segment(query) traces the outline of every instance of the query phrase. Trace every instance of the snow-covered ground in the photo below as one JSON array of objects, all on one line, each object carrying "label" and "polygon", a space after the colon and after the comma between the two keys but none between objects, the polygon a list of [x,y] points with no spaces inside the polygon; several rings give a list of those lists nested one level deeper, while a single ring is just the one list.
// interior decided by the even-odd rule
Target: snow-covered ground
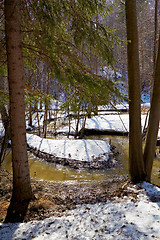
[{"label": "snow-covered ground", "polygon": [[[106,130],[111,130],[119,132],[129,132],[129,114],[119,114],[115,113],[115,114],[112,113],[111,115],[95,116],[94,116],[91,118],[87,118],[86,121],[85,128],[89,129]],[[72,120],[71,123],[71,132],[74,133],[76,127],[76,123],[75,120]],[[65,126],[65,127],[58,129],[57,132],[63,132],[67,133],[69,130],[69,126]],[[142,130],[145,123],[146,115],[142,115],[141,118],[142,126]],[[83,124],[83,120],[80,120],[79,125],[79,130],[82,128]]]},{"label": "snow-covered ground", "polygon": [[32,134],[27,134],[27,142],[30,147],[35,148],[40,151],[46,153],[53,155],[56,157],[63,158],[68,158],[76,160],[86,161],[90,162],[93,158],[101,157],[101,160],[106,160],[108,159],[108,155],[110,152],[110,148],[109,144],[105,141],[97,140],[87,140],[81,139],[83,140],[62,140],[44,139]]},{"label": "snow-covered ground", "polygon": [[58,240],[56,239],[64,240],[68,239],[81,240],[92,240],[90,239],[99,240],[124,240],[128,239],[133,240],[141,240],[160,239],[160,188],[145,182],[139,185],[144,189],[140,189],[136,186],[128,187],[128,190],[133,191],[137,197],[136,201],[134,196],[130,197],[125,196],[125,197],[121,199],[115,198],[115,200],[92,205],[83,205],[79,206],[74,210],[67,211],[64,216],[48,218],[42,221],[33,221],[26,223],[5,224],[1,223],[0,226],[0,239],[5,240],[23,240],[21,239],[29,240],[33,239],[38,240]]}]

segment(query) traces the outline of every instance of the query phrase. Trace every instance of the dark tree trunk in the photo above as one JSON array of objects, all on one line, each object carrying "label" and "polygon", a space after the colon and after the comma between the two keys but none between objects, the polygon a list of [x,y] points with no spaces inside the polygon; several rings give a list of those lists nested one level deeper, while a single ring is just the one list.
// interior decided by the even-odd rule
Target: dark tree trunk
[{"label": "dark tree trunk", "polygon": [[80,118],[80,109],[78,109],[77,121],[76,126],[74,138],[76,139],[78,135],[79,130],[78,132]]},{"label": "dark tree trunk", "polygon": [[138,32],[137,25],[136,2],[136,0],[126,0],[125,9],[126,7],[126,15],[127,37],[128,43],[127,47],[128,69],[129,92],[129,149],[129,171],[132,181],[137,182],[145,179],[145,175],[143,159],[142,150],[142,144],[141,121],[141,108],[140,81],[139,58]]},{"label": "dark tree trunk", "polygon": [[153,91],[151,105],[149,120],[148,129],[146,140],[145,148],[144,153],[144,160],[146,171],[146,180],[150,182],[153,162],[157,140],[158,131],[159,127],[160,115],[160,39],[159,41],[159,46],[156,64]]},{"label": "dark tree trunk", "polygon": [[22,221],[27,208],[28,203],[33,197],[30,181],[27,151],[26,135],[25,112],[24,87],[24,70],[23,65],[21,44],[20,21],[20,8],[21,0],[5,0],[5,20],[6,42],[7,57],[8,77],[9,88],[10,108],[11,133],[12,153],[13,180],[13,189],[11,201],[7,214],[5,222],[11,222]]},{"label": "dark tree trunk", "polygon": [[155,23],[154,26],[155,24],[154,37],[154,44],[153,59],[153,65],[154,63],[153,67],[153,71],[155,71],[156,60],[157,54],[157,44],[158,40],[157,42],[158,36],[158,0],[155,0],[155,18],[154,16],[155,20],[154,19]]},{"label": "dark tree trunk", "polygon": [[32,118],[32,110],[33,112],[32,105],[32,100],[30,97],[29,104],[29,126],[32,127],[33,127]]}]

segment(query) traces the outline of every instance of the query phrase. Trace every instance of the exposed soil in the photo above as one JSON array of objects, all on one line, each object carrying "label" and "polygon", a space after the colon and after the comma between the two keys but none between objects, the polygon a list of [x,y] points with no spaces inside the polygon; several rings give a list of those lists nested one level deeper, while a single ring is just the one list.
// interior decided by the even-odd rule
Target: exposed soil
[{"label": "exposed soil", "polygon": [[[51,216],[61,216],[65,210],[73,209],[79,204],[92,204],[100,202],[105,202],[109,200],[114,200],[116,197],[120,198],[124,196],[132,195],[133,201],[136,200],[136,194],[132,191],[126,190],[126,185],[131,184],[127,182],[128,178],[120,178],[114,179],[110,181],[96,182],[85,183],[67,184],[65,183],[61,184],[44,181],[32,181],[32,188],[36,199],[30,202],[27,214],[24,221],[37,220],[41,220]],[[4,170],[0,170],[0,222],[4,221],[9,204],[11,196],[12,190],[12,175]]]}]

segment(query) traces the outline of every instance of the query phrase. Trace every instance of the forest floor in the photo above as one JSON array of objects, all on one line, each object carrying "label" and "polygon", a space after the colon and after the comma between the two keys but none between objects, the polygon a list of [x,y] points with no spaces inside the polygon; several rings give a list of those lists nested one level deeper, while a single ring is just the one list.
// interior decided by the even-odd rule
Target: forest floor
[{"label": "forest floor", "polygon": [[[32,181],[32,186],[36,199],[30,203],[24,223],[0,223],[0,239],[7,240],[29,240],[33,239],[40,240],[55,240],[59,239],[64,240],[68,239],[81,240],[89,239],[98,240],[117,240],[121,239],[136,240],[140,239],[143,240],[160,239],[160,230],[159,226],[160,222],[160,188],[154,185],[145,182],[134,185],[125,178],[120,178],[108,181],[73,184],[56,184],[52,182],[40,181]],[[5,171],[0,171],[0,210],[1,222],[4,220],[11,195],[12,186],[11,185],[12,180],[11,175]]]},{"label": "forest floor", "polygon": [[[121,177],[108,181],[93,182],[68,184],[66,183],[56,183],[45,181],[38,181],[32,180],[32,188],[35,196],[35,200],[31,201],[29,205],[27,214],[25,218],[25,222],[33,220],[42,220],[51,216],[61,216],[66,210],[70,210],[76,208],[76,205],[87,204],[93,204],[101,202],[107,202],[108,200],[112,200],[116,197],[120,198],[124,196],[128,196],[130,195],[136,198],[135,193],[124,188],[124,187],[128,180],[124,177]],[[12,190],[12,175],[8,172],[4,170],[0,170],[0,222],[4,221],[9,204],[11,196]]]}]

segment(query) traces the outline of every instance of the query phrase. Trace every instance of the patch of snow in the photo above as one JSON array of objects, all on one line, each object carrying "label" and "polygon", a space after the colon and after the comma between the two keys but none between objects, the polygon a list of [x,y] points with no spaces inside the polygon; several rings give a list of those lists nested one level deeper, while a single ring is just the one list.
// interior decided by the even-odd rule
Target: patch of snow
[{"label": "patch of snow", "polygon": [[145,103],[141,104],[141,107],[146,108],[150,108],[150,103]]},{"label": "patch of snow", "polygon": [[0,137],[3,137],[5,133],[4,126],[3,128],[2,120],[0,120]]},{"label": "patch of snow", "polygon": [[[87,118],[86,121],[85,128],[89,129],[106,130],[111,130],[121,132],[129,132],[129,114],[113,114],[111,115],[95,116],[91,118]],[[70,127],[66,126],[62,128],[57,130],[57,132],[66,132],[66,134],[69,130],[69,128]],[[71,132],[74,133],[76,126],[76,124],[74,120],[72,121],[71,122]],[[142,115],[141,117],[142,125],[142,129],[145,123],[146,115]],[[79,125],[79,130],[82,128],[83,124],[83,120],[80,120]]]},{"label": "patch of snow", "polygon": [[96,158],[100,156],[108,160],[109,156],[108,155],[110,152],[110,147],[108,142],[100,140],[83,140],[85,139],[79,140],[58,140],[39,138],[41,137],[31,134],[27,134],[27,142],[30,147],[35,148],[40,151],[43,152],[53,155],[56,157],[63,158],[68,158],[76,160],[86,161],[90,162],[92,160],[92,156]]},{"label": "patch of snow", "polygon": [[143,240],[160,239],[160,199],[156,202],[152,202],[146,192],[151,192],[155,196],[160,193],[160,188],[159,188],[147,183],[140,184],[143,189],[138,191],[136,187],[131,188],[137,196],[137,201],[132,197],[125,197],[121,199],[116,199],[113,201],[109,201],[106,203],[101,203],[92,205],[86,204],[79,206],[75,209],[66,212],[64,216],[60,217],[51,217],[41,221],[33,221],[26,223],[0,224],[0,239],[7,240],[11,239],[16,240],[26,239],[27,240],[33,239],[38,240],[55,240],[59,239],[64,240],[68,239],[83,240],[88,240],[92,239],[101,240],[109,239],[120,240],[118,239]]},{"label": "patch of snow", "polygon": [[128,121],[129,123],[129,118],[128,114],[118,115],[119,114],[115,114],[113,115],[95,116],[93,118],[89,119],[87,119],[85,127],[88,129],[94,129],[103,130],[107,129],[108,130],[121,131],[128,132],[129,130],[129,126]]},{"label": "patch of snow", "polygon": [[112,105],[106,105],[98,106],[98,110],[102,110],[104,111],[107,110],[105,111],[109,110],[107,111],[112,110],[112,111],[115,110],[128,110],[129,108],[129,104],[127,103],[123,104],[118,104],[114,106]]}]

